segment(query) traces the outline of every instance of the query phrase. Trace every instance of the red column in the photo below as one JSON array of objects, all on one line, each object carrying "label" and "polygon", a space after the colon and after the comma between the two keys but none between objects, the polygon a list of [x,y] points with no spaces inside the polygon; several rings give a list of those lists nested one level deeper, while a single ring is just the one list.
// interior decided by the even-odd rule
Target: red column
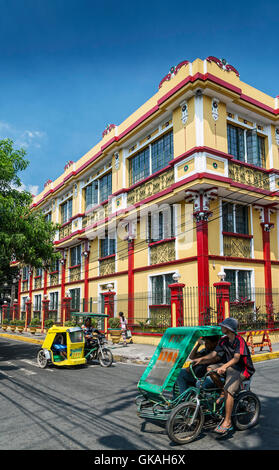
[{"label": "red column", "polygon": [[45,322],[48,318],[49,312],[49,306],[50,300],[45,298],[42,301],[42,317],[41,328],[41,332],[45,331],[44,330]]},{"label": "red column", "polygon": [[15,300],[13,306],[13,320],[18,319],[19,319],[19,304],[17,300]]},{"label": "red column", "polygon": [[66,267],[66,260],[64,259],[62,259],[61,266],[62,264],[61,282],[61,319],[63,319],[63,300],[65,297],[65,285]]},{"label": "red column", "polygon": [[263,250],[264,262],[265,284],[265,293],[266,309],[268,317],[268,328],[274,327],[273,305],[272,286],[271,258],[270,253],[270,230],[274,227],[269,221],[269,213],[268,208],[264,208],[264,221],[265,222],[261,223],[262,229]]},{"label": "red column", "polygon": [[47,279],[48,273],[46,269],[44,272],[44,295],[47,295]]},{"label": "red column", "polygon": [[30,300],[26,302],[26,306],[25,321],[25,331],[27,331],[27,328],[31,320],[31,309],[32,301]]},{"label": "red column", "polygon": [[130,238],[128,240],[128,324],[131,325],[134,323],[134,239]]},{"label": "red column", "polygon": [[222,282],[215,283],[214,286],[216,289],[216,295],[217,317],[217,324],[221,323],[224,319],[230,316],[230,301],[229,296],[231,283],[230,282],[220,281]]},{"label": "red column", "polygon": [[84,279],[84,311],[87,312],[88,312],[88,303],[89,285],[88,279],[89,277],[89,252],[86,257],[85,255],[85,267],[84,274],[85,272]]},{"label": "red column", "polygon": [[3,325],[3,320],[7,317],[7,313],[8,305],[6,301],[5,301],[2,307],[2,323]]},{"label": "red column", "polygon": [[183,296],[183,289],[185,286],[185,284],[176,282],[167,286],[171,289],[171,326],[174,327],[179,327],[184,325],[184,319]]},{"label": "red column", "polygon": [[[210,312],[209,309],[210,305],[209,294],[209,270],[208,247],[208,228],[207,213],[205,216],[200,213],[195,214],[196,220],[197,248],[197,258],[199,297],[199,325],[207,324]],[[202,214],[205,214],[203,211]]]},{"label": "red column", "polygon": [[62,323],[64,327],[65,322],[69,320],[70,320],[70,309],[71,297],[64,297],[62,303]]},{"label": "red column", "polygon": [[18,303],[20,307],[21,301],[21,277],[19,277],[18,282]]},{"label": "red column", "polygon": [[109,316],[105,318],[105,322],[104,323],[105,327],[104,328],[105,334],[107,334],[108,328],[108,324],[109,318],[115,317],[114,316],[114,297],[116,293],[111,291],[107,291],[109,292],[105,292],[102,294],[104,297],[104,313]]}]

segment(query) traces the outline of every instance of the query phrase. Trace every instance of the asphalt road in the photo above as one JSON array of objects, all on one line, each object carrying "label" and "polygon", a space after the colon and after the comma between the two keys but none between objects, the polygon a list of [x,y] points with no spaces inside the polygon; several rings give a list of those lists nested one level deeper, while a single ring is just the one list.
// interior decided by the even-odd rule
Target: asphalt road
[{"label": "asphalt road", "polygon": [[[74,368],[50,368],[43,370],[36,365],[36,354],[39,346],[27,343],[0,338],[0,417],[1,423],[0,450],[155,450],[185,450],[185,446],[178,446],[170,442],[163,426],[150,423],[146,424],[137,416],[134,401],[137,394],[137,383],[144,370],[144,366],[118,363],[107,369],[97,365]],[[252,388],[260,397],[262,410],[259,424],[250,430],[242,432],[237,431],[228,440],[215,440],[210,433],[202,433],[199,439],[187,446],[187,450],[238,450],[242,449],[255,450],[279,450],[279,360],[257,363]]]}]

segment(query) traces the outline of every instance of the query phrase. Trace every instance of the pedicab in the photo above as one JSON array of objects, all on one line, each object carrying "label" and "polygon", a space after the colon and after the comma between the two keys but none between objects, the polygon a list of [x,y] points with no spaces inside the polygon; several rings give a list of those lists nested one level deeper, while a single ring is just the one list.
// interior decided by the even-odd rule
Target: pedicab
[{"label": "pedicab", "polygon": [[[200,380],[195,375],[191,364],[190,369],[197,384],[188,388],[181,394],[177,391],[176,382],[181,369],[199,337],[222,335],[221,328],[217,326],[200,326],[196,327],[182,327],[168,328],[164,334],[138,384],[139,395],[136,399],[137,413],[140,418],[147,420],[165,422],[168,436],[174,443],[183,444],[191,442],[199,436],[203,428],[208,429],[217,424],[224,417],[225,405],[223,400],[219,406],[216,402],[222,391],[213,385],[211,389],[203,387],[208,373]],[[260,412],[260,403],[258,398],[250,389],[250,381],[243,382],[241,388],[235,397],[232,418],[234,427],[239,430],[245,430],[257,424]]]},{"label": "pedicab", "polygon": [[[100,363],[103,367],[107,367],[111,365],[113,358],[110,350],[103,347],[105,342],[105,335],[97,330],[89,349],[87,347],[83,329],[78,325],[73,327],[59,326],[54,325],[49,329],[41,348],[38,352],[37,357],[37,363],[41,368],[45,368],[49,365],[62,366],[72,366],[85,364],[93,359],[98,359]],[[108,315],[87,313],[83,314],[79,313],[70,313],[76,320],[77,325],[78,319],[87,316],[101,318],[109,317]]]}]

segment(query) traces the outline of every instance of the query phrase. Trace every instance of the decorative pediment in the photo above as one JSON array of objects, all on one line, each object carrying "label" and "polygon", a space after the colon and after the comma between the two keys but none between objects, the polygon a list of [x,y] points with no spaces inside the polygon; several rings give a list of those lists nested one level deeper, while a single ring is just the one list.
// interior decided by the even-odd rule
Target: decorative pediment
[{"label": "decorative pediment", "polygon": [[226,59],[219,59],[213,56],[209,56],[206,60],[209,62],[213,62],[215,63],[222,69],[229,72],[232,71],[236,74],[237,77],[239,77],[239,73],[233,66],[228,63]]}]

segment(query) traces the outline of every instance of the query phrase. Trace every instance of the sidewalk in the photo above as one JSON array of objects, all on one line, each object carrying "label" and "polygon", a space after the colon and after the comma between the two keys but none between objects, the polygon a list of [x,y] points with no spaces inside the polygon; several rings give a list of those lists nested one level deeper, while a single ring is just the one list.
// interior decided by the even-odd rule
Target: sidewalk
[{"label": "sidewalk", "polygon": [[[126,348],[121,344],[114,344],[109,341],[108,346],[113,353],[114,361],[119,362],[142,364],[148,364],[155,351],[156,346],[144,344],[128,344]],[[0,337],[8,338],[17,341],[22,341],[41,345],[46,335],[38,332],[35,335],[28,332],[24,332],[21,334],[9,331],[5,332],[0,329]],[[261,352],[258,346],[254,352],[256,353],[252,357],[253,362],[258,362],[266,360],[279,358],[279,343],[274,343],[272,346],[272,352],[269,352],[269,349],[266,345]]]}]

